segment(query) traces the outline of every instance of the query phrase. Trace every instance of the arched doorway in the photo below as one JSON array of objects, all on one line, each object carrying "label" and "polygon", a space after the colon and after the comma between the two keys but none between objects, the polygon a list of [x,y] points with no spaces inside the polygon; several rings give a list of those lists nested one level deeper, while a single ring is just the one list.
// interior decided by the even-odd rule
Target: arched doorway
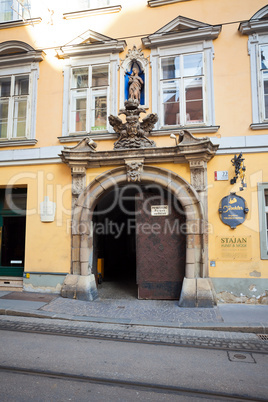
[{"label": "arched doorway", "polygon": [[[185,269],[185,278],[190,279],[205,277],[206,273],[204,269],[205,265],[203,257],[205,248],[207,245],[203,228],[204,221],[203,216],[202,207],[197,193],[191,185],[178,175],[170,171],[160,168],[145,165],[140,173],[135,176],[135,182],[141,186],[156,184],[171,194],[180,204],[184,212],[185,220],[184,229],[186,246]],[[94,268],[94,238],[93,234],[94,222],[93,217],[95,208],[101,199],[106,195],[108,191],[124,186],[131,182],[126,167],[125,166],[113,169],[99,176],[89,184],[89,185],[80,195],[77,200],[73,211],[72,234],[72,243],[73,247],[72,262],[72,269],[71,274],[80,275],[83,277],[93,274]]]},{"label": "arched doorway", "polygon": [[[101,296],[106,294],[111,297],[111,288],[117,294],[134,296],[140,299],[179,299],[185,273],[186,245],[185,224],[186,220],[184,211],[180,203],[172,194],[157,183],[145,184],[128,183],[123,186],[117,187],[106,192],[98,202],[93,212],[93,261],[92,272],[97,276],[97,269],[102,261],[101,275],[104,281],[100,287]],[[108,292],[102,293],[105,286]]]}]

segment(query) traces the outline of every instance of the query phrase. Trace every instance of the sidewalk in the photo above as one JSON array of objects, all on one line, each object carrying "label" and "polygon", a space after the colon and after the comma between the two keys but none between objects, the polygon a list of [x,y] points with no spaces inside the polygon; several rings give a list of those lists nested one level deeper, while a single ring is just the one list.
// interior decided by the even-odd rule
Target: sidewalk
[{"label": "sidewalk", "polygon": [[101,299],[91,302],[70,299],[66,299],[54,294],[50,294],[27,292],[16,292],[0,291],[0,315],[32,317],[88,322],[150,326],[212,330],[227,331],[235,331],[261,333],[268,333],[268,305],[228,304],[220,304],[216,307],[212,308],[182,308],[178,307],[178,301],[170,301],[127,299]]}]

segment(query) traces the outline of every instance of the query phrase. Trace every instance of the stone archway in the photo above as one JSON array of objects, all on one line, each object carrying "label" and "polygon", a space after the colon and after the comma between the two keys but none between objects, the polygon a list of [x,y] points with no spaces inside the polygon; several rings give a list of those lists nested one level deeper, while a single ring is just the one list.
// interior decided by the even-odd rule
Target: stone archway
[{"label": "stone archway", "polygon": [[[128,149],[96,152],[96,145],[91,139],[87,137],[74,147],[65,147],[61,154],[62,161],[70,167],[72,172],[72,197],[73,203],[72,226],[72,244],[71,273],[65,279],[61,293],[63,297],[76,298],[83,300],[93,300],[98,296],[95,281],[95,277],[92,272],[93,264],[93,241],[92,218],[94,209],[101,197],[115,186],[124,185],[129,182],[137,182],[142,185],[148,183],[157,183],[172,194],[180,203],[183,207],[186,219],[186,260],[185,275],[179,305],[186,307],[210,307],[216,304],[211,282],[208,277],[208,230],[207,213],[208,209],[207,196],[207,162],[214,156],[218,145],[213,145],[209,138],[196,139],[187,130],[180,132],[180,138],[175,147]],[[149,165],[164,163],[189,163],[191,183],[171,171]],[[99,176],[85,188],[86,169],[103,166],[108,167],[117,165],[121,167],[114,168]]]},{"label": "stone archway", "polygon": [[[196,279],[206,277],[206,267],[203,260],[206,244],[204,231],[206,226],[204,220],[202,206],[198,194],[192,186],[181,177],[167,170],[161,168],[149,166],[144,166],[142,171],[137,172],[141,184],[155,183],[166,189],[178,199],[184,210],[186,218],[185,230],[186,236],[186,257],[185,278],[183,287],[181,304],[185,304],[185,298],[190,299],[195,298],[196,289]],[[74,275],[86,276],[90,277],[92,275],[93,253],[93,242],[92,219],[94,209],[101,196],[116,186],[120,186],[125,184],[129,181],[125,166],[111,170],[97,177],[79,196],[75,204],[73,216],[72,231],[72,252],[71,273]],[[191,304],[196,303],[193,299]],[[185,286],[188,288],[185,292]],[[191,285],[189,289],[189,282]]]}]

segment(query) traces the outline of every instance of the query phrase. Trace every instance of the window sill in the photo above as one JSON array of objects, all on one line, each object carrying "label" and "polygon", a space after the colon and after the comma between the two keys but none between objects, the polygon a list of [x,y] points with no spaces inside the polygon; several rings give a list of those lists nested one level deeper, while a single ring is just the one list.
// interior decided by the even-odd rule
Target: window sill
[{"label": "window sill", "polygon": [[192,134],[217,133],[220,127],[221,126],[200,126],[196,127],[192,126],[185,126],[181,127],[175,126],[172,128],[162,128],[158,130],[152,131],[151,134],[156,136],[169,135],[172,133],[176,134],[183,130],[186,130],[192,133]]},{"label": "window sill", "polygon": [[250,125],[250,128],[253,130],[255,130],[268,129],[268,122],[263,122],[265,123],[254,123]]},{"label": "window sill", "polygon": [[147,3],[149,7],[157,7],[170,4],[181,2],[188,1],[190,0],[149,0]]},{"label": "window sill", "polygon": [[121,4],[116,6],[106,7],[79,11],[72,12],[66,13],[63,14],[63,18],[67,20],[72,19],[85,17],[93,15],[98,15],[110,13],[116,13],[122,10]]},{"label": "window sill", "polygon": [[80,141],[86,137],[88,137],[94,140],[104,140],[117,139],[118,137],[115,133],[111,133],[107,132],[103,133],[104,132],[100,133],[95,133],[83,134],[73,135],[58,137],[59,142],[62,143],[68,143]]},{"label": "window sill", "polygon": [[3,22],[0,23],[0,29],[4,29],[16,27],[31,25],[40,23],[43,20],[40,18],[31,18],[33,19],[22,20],[18,20]]},{"label": "window sill", "polygon": [[36,145],[36,143],[39,142],[35,139],[10,139],[12,140],[4,139],[0,139],[0,148],[5,147],[19,146],[32,145]]}]

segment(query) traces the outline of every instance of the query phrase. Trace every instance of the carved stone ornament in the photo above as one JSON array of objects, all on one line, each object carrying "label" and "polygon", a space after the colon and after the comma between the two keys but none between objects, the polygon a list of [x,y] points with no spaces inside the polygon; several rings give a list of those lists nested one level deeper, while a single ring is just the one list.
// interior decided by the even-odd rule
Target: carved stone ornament
[{"label": "carved stone ornament", "polygon": [[72,194],[74,195],[78,195],[84,190],[85,186],[85,176],[83,175],[75,175],[73,176],[72,185]]},{"label": "carved stone ornament", "polygon": [[127,181],[130,182],[140,182],[141,180],[141,176],[143,169],[143,161],[128,161],[130,162],[126,162],[127,170]]},{"label": "carved stone ornament", "polygon": [[156,146],[155,142],[147,138],[154,125],[158,120],[158,116],[155,114],[150,114],[145,117],[142,121],[139,121],[139,117],[140,113],[147,113],[143,108],[139,108],[139,101],[136,99],[130,99],[125,102],[125,109],[120,109],[119,114],[126,114],[126,123],[123,123],[119,117],[111,115],[109,117],[109,122],[119,136],[119,139],[115,142],[114,147],[115,150],[119,149],[132,148],[139,148],[154,147]]},{"label": "carved stone ornament", "polygon": [[125,71],[127,67],[127,66],[133,62],[133,61],[137,61],[141,64],[140,65],[142,68],[148,64],[149,64],[149,62],[148,58],[145,58],[144,53],[143,55],[142,49],[136,49],[138,48],[134,45],[132,49],[129,49],[124,60],[120,59],[121,61],[121,66]]}]

